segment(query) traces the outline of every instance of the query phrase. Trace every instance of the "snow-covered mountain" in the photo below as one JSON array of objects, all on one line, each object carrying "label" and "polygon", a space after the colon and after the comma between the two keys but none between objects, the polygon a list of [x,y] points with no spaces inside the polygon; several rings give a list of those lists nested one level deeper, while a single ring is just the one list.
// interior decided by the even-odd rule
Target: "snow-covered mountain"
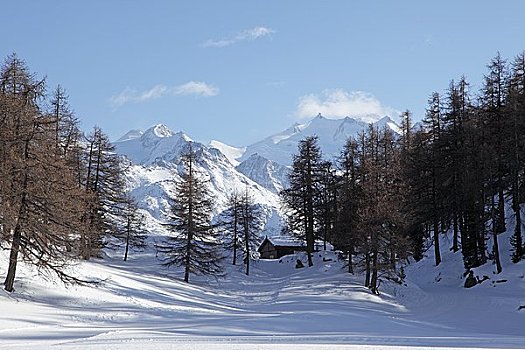
[{"label": "snow-covered mountain", "polygon": [[[230,149],[225,148],[225,152],[232,154],[240,154],[244,150],[240,156],[233,161],[241,161],[236,168],[252,180],[276,193],[281,190],[287,181],[287,168],[291,165],[293,154],[297,153],[298,142],[308,136],[317,136],[320,148],[325,158],[333,160],[339,155],[346,140],[350,137],[356,137],[358,133],[367,128],[369,123],[357,118],[328,119],[320,115],[304,124],[295,124],[283,131],[270,136],[243,149],[236,149],[237,153],[232,153]],[[377,120],[373,125],[381,129],[387,127],[399,134],[399,128],[390,117],[386,116]]]},{"label": "snow-covered mountain", "polygon": [[243,155],[246,150],[246,147],[239,148],[231,146],[216,140],[212,140],[209,144],[210,147],[215,148],[221,151],[234,166],[237,166],[239,163],[238,159]]},{"label": "snow-covered mountain", "polygon": [[[247,147],[239,161],[244,161],[254,154],[258,155],[279,164],[287,166],[291,165],[292,159],[292,155],[297,152],[297,148],[298,142],[308,136],[318,136],[320,149],[328,160],[338,156],[344,144],[349,137],[354,137],[360,132],[367,128],[369,124],[357,118],[348,117],[341,119],[328,119],[319,114],[318,116],[306,123],[302,124],[297,123],[282,132],[275,134],[264,139]],[[390,128],[396,132],[399,132],[399,128],[390,117],[386,116],[377,120],[373,125],[381,128],[386,127]]]},{"label": "snow-covered mountain", "polygon": [[[264,209],[268,222],[265,234],[279,233],[279,204],[278,193],[286,186],[288,170],[299,141],[307,136],[317,135],[319,139],[319,145],[326,158],[331,159],[337,157],[348,137],[355,136],[367,127],[367,123],[356,118],[328,119],[319,115],[307,123],[294,125],[284,131],[268,137],[247,147],[236,148],[218,141],[211,141],[208,146],[194,141],[183,132],[174,132],[164,125],[156,125],[145,131],[131,130],[114,143],[118,153],[126,157],[130,162],[127,174],[130,191],[138,200],[142,208],[148,211],[155,223],[163,221],[169,205],[168,199],[173,189],[173,180],[177,180],[181,170],[180,155],[187,150],[190,142],[198,155],[198,168],[210,181],[212,194],[216,197],[216,214],[224,209],[228,195],[235,189],[241,191],[248,187],[257,203]],[[399,127],[388,117],[384,117],[373,124],[379,128],[388,127],[397,132]]]},{"label": "snow-covered mountain", "polygon": [[192,149],[197,155],[197,168],[201,175],[209,180],[211,192],[215,199],[216,206],[214,215],[225,209],[228,195],[234,190],[243,191],[248,188],[255,201],[261,206],[266,218],[265,235],[271,235],[278,234],[279,218],[279,200],[276,194],[252,180],[237,170],[227,157],[217,148],[206,146],[198,142],[192,141],[190,137],[181,132],[174,133],[164,125],[158,124],[143,132],[134,130],[114,143],[117,152],[129,160],[128,168],[126,172],[129,190],[137,200],[140,207],[150,215],[150,226],[156,227],[156,231],[163,232],[163,227],[157,224],[164,221],[169,208],[169,200],[174,190],[174,181],[177,181],[182,170],[181,155],[189,150],[190,142]]},{"label": "snow-covered mountain", "polygon": [[275,193],[278,193],[285,188],[288,181],[287,176],[289,169],[288,167],[267,159],[255,153],[250,156],[236,167],[237,170],[265,188],[270,190]]}]

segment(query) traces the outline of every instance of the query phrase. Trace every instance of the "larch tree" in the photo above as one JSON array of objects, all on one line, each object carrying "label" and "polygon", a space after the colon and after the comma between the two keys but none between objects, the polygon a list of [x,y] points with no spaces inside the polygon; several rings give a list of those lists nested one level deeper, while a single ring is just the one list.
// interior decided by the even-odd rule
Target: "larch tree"
[{"label": "larch tree", "polygon": [[206,181],[202,179],[197,168],[197,154],[193,150],[190,142],[187,151],[182,155],[181,160],[184,170],[180,181],[176,183],[175,196],[172,200],[171,213],[169,217],[170,222],[165,225],[172,233],[165,243],[157,245],[158,252],[162,255],[162,264],[166,266],[182,266],[184,270],[184,281],[189,282],[190,274],[209,275],[220,275],[222,271],[222,261],[223,257],[220,251],[221,244],[217,232],[216,225],[212,224],[213,202]]},{"label": "larch tree", "polygon": [[316,237],[323,242],[323,250],[327,250],[327,244],[333,240],[335,219],[336,219],[337,203],[336,198],[337,194],[336,181],[336,173],[331,161],[324,161],[321,166],[321,170],[319,174],[320,188],[320,195],[318,199],[319,203],[317,207],[317,221],[319,224],[319,228]]},{"label": "larch tree", "polygon": [[73,261],[69,248],[82,226],[79,219],[83,210],[83,194],[76,185],[74,169],[65,157],[57,157],[56,126],[57,121],[42,111],[40,104],[45,86],[43,80],[38,81],[29,72],[24,61],[13,55],[8,57],[0,73],[0,150],[1,155],[0,206],[3,231],[9,243],[10,249],[9,265],[4,285],[7,291],[13,291],[18,261],[20,258],[40,269],[55,272],[64,282],[74,282],[79,280],[69,275],[65,269]]},{"label": "larch tree", "polygon": [[523,136],[525,133],[525,51],[522,51],[512,62],[508,96],[508,105],[507,110],[510,118],[509,129],[509,136],[507,146],[508,150],[509,178],[510,192],[512,200],[512,208],[515,218],[515,226],[511,242],[513,248],[512,257],[512,261],[516,263],[520,261],[525,255],[525,248],[522,236],[522,217],[520,205],[525,201],[525,197],[522,192],[525,187],[525,140]]},{"label": "larch tree", "polygon": [[320,174],[322,170],[322,159],[321,152],[318,145],[318,138],[314,136],[309,136],[299,142],[299,153],[293,156],[293,162],[291,171],[288,175],[289,187],[281,191],[280,195],[285,209],[285,213],[287,220],[285,228],[292,234],[304,240],[306,244],[306,248],[309,266],[313,266],[312,253],[314,252],[315,236],[318,226],[316,220],[316,214],[318,211],[320,192]]},{"label": "larch tree", "polygon": [[440,238],[441,229],[440,225],[442,217],[443,201],[442,183],[443,158],[441,138],[442,132],[442,104],[440,94],[434,91],[429,100],[426,116],[424,120],[425,130],[427,137],[423,139],[425,152],[421,154],[425,158],[419,159],[419,166],[423,166],[420,172],[420,179],[423,183],[419,190],[424,191],[422,199],[425,199],[426,205],[421,207],[420,212],[425,218],[424,221],[432,224],[435,264],[437,266],[441,263]]},{"label": "larch tree", "polygon": [[340,249],[347,254],[348,272],[354,273],[353,263],[353,259],[356,249],[359,245],[357,232],[358,216],[358,205],[360,196],[358,174],[359,165],[358,160],[358,143],[352,137],[346,141],[338,161],[339,167],[342,174],[337,180],[336,189],[337,189],[336,204],[337,207],[335,216],[334,227],[334,243],[337,249]]},{"label": "larch tree", "polygon": [[144,217],[140,212],[137,203],[132,197],[127,195],[122,206],[122,211],[120,220],[118,220],[118,232],[115,236],[119,241],[120,245],[124,246],[124,255],[123,260],[127,262],[128,256],[130,251],[141,251],[147,247],[146,240],[147,238],[146,233],[146,229],[144,226]]},{"label": "larch tree", "polygon": [[242,196],[236,189],[228,196],[227,203],[227,207],[221,214],[221,222],[220,226],[223,231],[223,242],[226,249],[232,251],[232,265],[237,265],[237,259],[242,246],[242,238],[241,233],[242,229],[241,224],[242,207],[241,204]]},{"label": "larch tree", "polygon": [[260,241],[260,239],[258,234],[262,227],[261,214],[253,198],[250,194],[248,188],[246,188],[240,202],[240,208],[241,216],[240,214],[241,234],[241,244],[243,252],[243,261],[246,267],[245,272],[248,276],[250,272],[250,262],[252,258],[252,255]]},{"label": "larch tree", "polygon": [[462,201],[463,187],[461,186],[462,172],[465,161],[465,148],[463,123],[468,117],[472,110],[469,93],[469,84],[463,76],[458,83],[451,81],[448,88],[444,104],[446,109],[443,115],[443,119],[441,137],[441,143],[444,150],[446,150],[443,161],[443,183],[446,209],[452,221],[453,239],[451,250],[456,253],[459,249],[460,228],[462,217]]},{"label": "larch tree", "polygon": [[117,222],[122,213],[121,209],[125,199],[124,181],[122,164],[107,136],[97,126],[86,138],[86,146],[84,152],[84,158],[81,164],[85,165],[82,181],[85,192],[91,196],[87,212],[83,216],[83,220],[87,228],[80,239],[79,246],[79,252],[81,257],[86,260],[98,255],[99,251],[105,246],[105,235],[113,235],[118,233]]}]

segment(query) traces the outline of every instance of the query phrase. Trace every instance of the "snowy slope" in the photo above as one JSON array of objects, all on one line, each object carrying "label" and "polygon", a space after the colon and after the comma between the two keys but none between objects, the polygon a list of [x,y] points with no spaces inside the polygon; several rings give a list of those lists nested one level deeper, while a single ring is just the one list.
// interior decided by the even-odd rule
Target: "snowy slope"
[{"label": "snowy slope", "polygon": [[[515,226],[510,218],[506,233],[499,235],[503,272],[497,275],[490,263],[473,270],[478,277],[486,276],[490,279],[470,289],[463,289],[464,271],[460,253],[449,252],[450,238],[443,234],[441,241],[443,262],[437,267],[433,266],[433,248],[422,261],[404,266],[407,277],[403,286],[384,280],[380,285],[381,295],[373,295],[363,286],[363,274],[348,275],[334,252],[315,253],[314,268],[295,269],[296,259],[307,260],[302,254],[271,261],[253,261],[250,276],[244,276],[242,266],[226,266],[227,276],[220,278],[192,276],[191,284],[182,283],[182,269],[161,267],[152,246],[166,235],[162,226],[168,206],[168,197],[181,169],[180,154],[188,150],[191,139],[183,133],[175,133],[160,124],[145,131],[133,130],[115,143],[118,151],[129,159],[127,175],[129,189],[137,199],[146,216],[146,224],[149,234],[149,247],[145,252],[132,254],[128,262],[121,262],[122,252],[107,251],[104,259],[78,263],[72,271],[77,277],[98,283],[93,285],[64,287],[53,275],[43,276],[35,269],[20,262],[13,294],[0,290],[0,349],[175,349],[308,349],[390,349],[411,347],[424,348],[525,348],[525,260],[516,265],[510,262],[509,237]],[[273,175],[285,173],[285,167],[254,153],[236,167],[219,148],[191,142],[198,156],[198,169],[209,180],[217,205],[215,213],[221,212],[229,191],[248,187],[265,213],[266,227],[263,235],[278,237],[280,221],[276,183],[282,185],[282,178]],[[296,126],[268,141],[278,148],[295,137],[301,139],[309,127],[325,136],[346,135],[357,131],[357,124],[349,119],[342,123],[318,118],[310,123]],[[0,250],[0,279],[5,278],[9,252]],[[378,122],[395,129],[390,120],[384,119]]]},{"label": "snowy slope", "polygon": [[289,168],[273,161],[267,159],[257,154],[253,154],[236,167],[237,170],[265,188],[275,193],[278,193],[285,188],[288,182],[288,178]]},{"label": "snowy slope", "polygon": [[197,156],[196,170],[209,182],[211,193],[215,199],[215,207],[214,214],[218,214],[225,209],[228,195],[234,190],[243,191],[248,188],[256,203],[260,206],[265,218],[266,226],[263,235],[271,235],[279,234],[279,200],[277,195],[236,170],[234,166],[219,149],[206,146],[192,140],[182,132],[174,133],[163,125],[156,125],[145,131],[129,133],[114,144],[118,153],[124,156],[129,160],[128,169],[126,173],[128,188],[143,210],[147,212],[148,222],[157,234],[164,234],[164,229],[160,223],[165,221],[169,208],[169,197],[173,196],[174,182],[180,179],[179,175],[183,168],[180,160],[181,154],[188,152],[190,145]]},{"label": "snowy slope", "polygon": [[[413,346],[422,347],[525,348],[525,312],[516,310],[518,305],[525,302],[519,283],[497,288],[481,285],[469,290],[462,289],[459,283],[428,289],[432,281],[423,274],[414,279],[409,275],[406,286],[384,283],[381,295],[374,295],[362,286],[363,275],[348,275],[331,252],[316,254],[313,268],[294,269],[296,258],[306,261],[304,255],[290,256],[271,261],[254,261],[251,276],[245,276],[240,267],[229,267],[227,277],[219,279],[200,277],[187,284],[181,281],[181,269],[160,267],[153,251],[131,255],[131,260],[125,263],[117,255],[97,261],[81,262],[77,268],[83,279],[99,281],[98,285],[65,287],[52,278],[44,279],[22,263],[14,294],[0,293],[0,348],[33,349],[254,349],[383,349],[383,345],[398,347]],[[0,252],[0,276],[5,276],[6,252]],[[414,265],[414,269],[432,270],[426,261]],[[509,275],[525,268],[523,263],[508,271]]]},{"label": "snowy slope", "polygon": [[[239,161],[243,161],[255,154],[285,166],[291,165],[292,155],[297,152],[298,142],[308,136],[318,136],[321,150],[327,159],[333,159],[339,155],[344,144],[350,136],[356,137],[358,133],[364,130],[368,127],[368,123],[360,120],[348,117],[341,119],[328,119],[319,115],[305,124],[295,124],[291,127],[280,133],[273,135],[247,147]],[[387,127],[398,133],[399,128],[387,115],[372,124],[380,128]]]},{"label": "snowy slope", "polygon": [[221,153],[225,155],[227,158],[232,164],[232,165],[237,166],[239,163],[238,159],[243,155],[246,150],[246,147],[237,148],[226,144],[216,140],[212,140],[209,144],[209,147],[215,148],[221,151]]}]

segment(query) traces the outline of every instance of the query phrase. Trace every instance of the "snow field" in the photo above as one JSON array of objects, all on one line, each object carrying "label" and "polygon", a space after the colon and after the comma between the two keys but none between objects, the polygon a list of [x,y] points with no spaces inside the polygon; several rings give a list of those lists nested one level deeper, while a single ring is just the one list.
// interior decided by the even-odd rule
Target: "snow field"
[{"label": "snow field", "polygon": [[[22,264],[14,293],[0,292],[0,348],[37,349],[250,349],[387,349],[410,347],[525,348],[525,312],[516,309],[521,291],[502,285],[494,287],[484,283],[469,290],[457,286],[462,282],[433,283],[435,272],[428,263],[414,264],[406,268],[409,275],[416,269],[422,270],[413,281],[408,277],[406,286],[384,283],[381,296],[371,294],[362,285],[362,275],[348,275],[331,251],[316,253],[314,267],[294,269],[296,258],[306,259],[302,255],[284,257],[280,260],[253,262],[251,276],[244,276],[242,266],[229,267],[227,277],[220,279],[190,276],[191,285],[183,283],[180,269],[165,269],[158,264],[152,251],[133,255],[126,264],[116,254],[102,260],[80,263],[77,267],[83,278],[100,282],[95,285],[65,287],[51,276],[47,279],[37,275],[36,271]],[[0,261],[0,277],[4,277],[7,255],[2,251]],[[323,257],[334,260],[323,262]],[[517,264],[516,271],[524,266]]]}]

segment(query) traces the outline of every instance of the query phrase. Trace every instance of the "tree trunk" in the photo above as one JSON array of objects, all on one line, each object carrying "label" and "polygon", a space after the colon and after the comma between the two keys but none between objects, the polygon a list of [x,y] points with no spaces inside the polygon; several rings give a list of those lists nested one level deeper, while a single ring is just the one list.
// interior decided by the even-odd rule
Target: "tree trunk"
[{"label": "tree trunk", "polygon": [[16,273],[18,253],[20,248],[21,238],[22,234],[21,231],[21,227],[19,219],[14,230],[9,262],[8,272],[4,284],[5,290],[9,292],[13,291],[14,282]]},{"label": "tree trunk", "polygon": [[370,262],[370,252],[367,250],[365,258],[366,271],[365,278],[365,287],[369,287],[370,285],[370,275],[371,271]]},{"label": "tree trunk", "polygon": [[[188,171],[188,184],[189,188],[188,209],[188,228],[186,249],[185,264],[185,268],[184,281],[189,282],[190,267],[191,257],[191,248],[193,236],[193,183],[193,168],[192,159],[190,156],[189,160]],[[190,144],[190,155],[191,153],[191,142]]]},{"label": "tree trunk", "polygon": [[186,247],[185,266],[184,282],[189,282],[190,265],[191,245],[191,233],[188,233],[187,243]]},{"label": "tree trunk", "polygon": [[435,264],[437,267],[441,262],[440,250],[439,237],[439,219],[438,215],[437,194],[437,187],[435,175],[434,171],[432,182],[432,190],[433,212],[433,226],[434,242]]},{"label": "tree trunk", "polygon": [[[21,221],[25,219],[26,213],[26,207],[28,180],[28,176],[27,171],[24,175],[24,180],[22,184],[22,196],[19,209],[15,227],[14,229],[11,248],[9,261],[8,272],[4,283],[4,287],[6,291],[11,292],[13,291],[14,282],[16,273],[18,254],[20,247],[22,236],[22,223]],[[29,141],[26,141],[25,148],[25,158],[28,159]]]},{"label": "tree trunk", "polygon": [[238,237],[237,228],[237,209],[234,209],[234,231],[233,250],[233,260],[232,265],[236,265],[237,255],[237,241]]},{"label": "tree trunk", "polygon": [[493,248],[493,252],[496,265],[497,271],[498,274],[502,272],[502,268],[500,260],[499,249],[498,241],[498,237],[496,232],[493,232],[493,237],[494,243]]},{"label": "tree trunk", "polygon": [[348,251],[348,272],[352,274],[353,274],[353,260],[352,262],[353,256],[353,247],[350,247]]},{"label": "tree trunk", "polygon": [[124,261],[127,261],[129,246],[130,235],[131,227],[131,218],[132,217],[128,216],[127,221],[127,228],[126,243],[125,250]]},{"label": "tree trunk", "polygon": [[497,233],[502,233],[506,231],[505,213],[504,202],[504,192],[503,188],[499,188],[498,199],[498,218],[497,223],[498,221]]},{"label": "tree trunk", "polygon": [[459,234],[458,230],[459,232],[458,218],[456,210],[455,210],[453,214],[453,244],[451,249],[453,252],[457,252],[459,249],[458,238]]},{"label": "tree trunk", "polygon": [[515,249],[513,256],[513,262],[517,263],[522,259],[523,255],[522,225],[521,210],[520,211],[518,183],[516,179],[515,181],[513,191],[512,205],[515,216],[515,226],[513,240],[514,249]]},{"label": "tree trunk", "polygon": [[[308,218],[307,244],[307,248],[308,262],[309,267],[313,266],[312,254],[314,251],[314,247],[315,243],[313,231],[313,215]],[[313,208],[312,211],[313,213]]]},{"label": "tree trunk", "polygon": [[433,229],[434,233],[434,241],[435,261],[435,265],[438,266],[441,262],[440,250],[439,239],[439,225],[438,221],[437,216],[434,216]]},{"label": "tree trunk", "polygon": [[372,274],[369,288],[374,294],[378,294],[378,288],[377,284],[378,280],[378,254],[377,250],[374,250],[372,260]]},{"label": "tree trunk", "polygon": [[246,258],[246,275],[249,275],[250,267],[250,251],[249,240],[249,236],[248,232],[246,232],[245,236],[245,240]]}]

